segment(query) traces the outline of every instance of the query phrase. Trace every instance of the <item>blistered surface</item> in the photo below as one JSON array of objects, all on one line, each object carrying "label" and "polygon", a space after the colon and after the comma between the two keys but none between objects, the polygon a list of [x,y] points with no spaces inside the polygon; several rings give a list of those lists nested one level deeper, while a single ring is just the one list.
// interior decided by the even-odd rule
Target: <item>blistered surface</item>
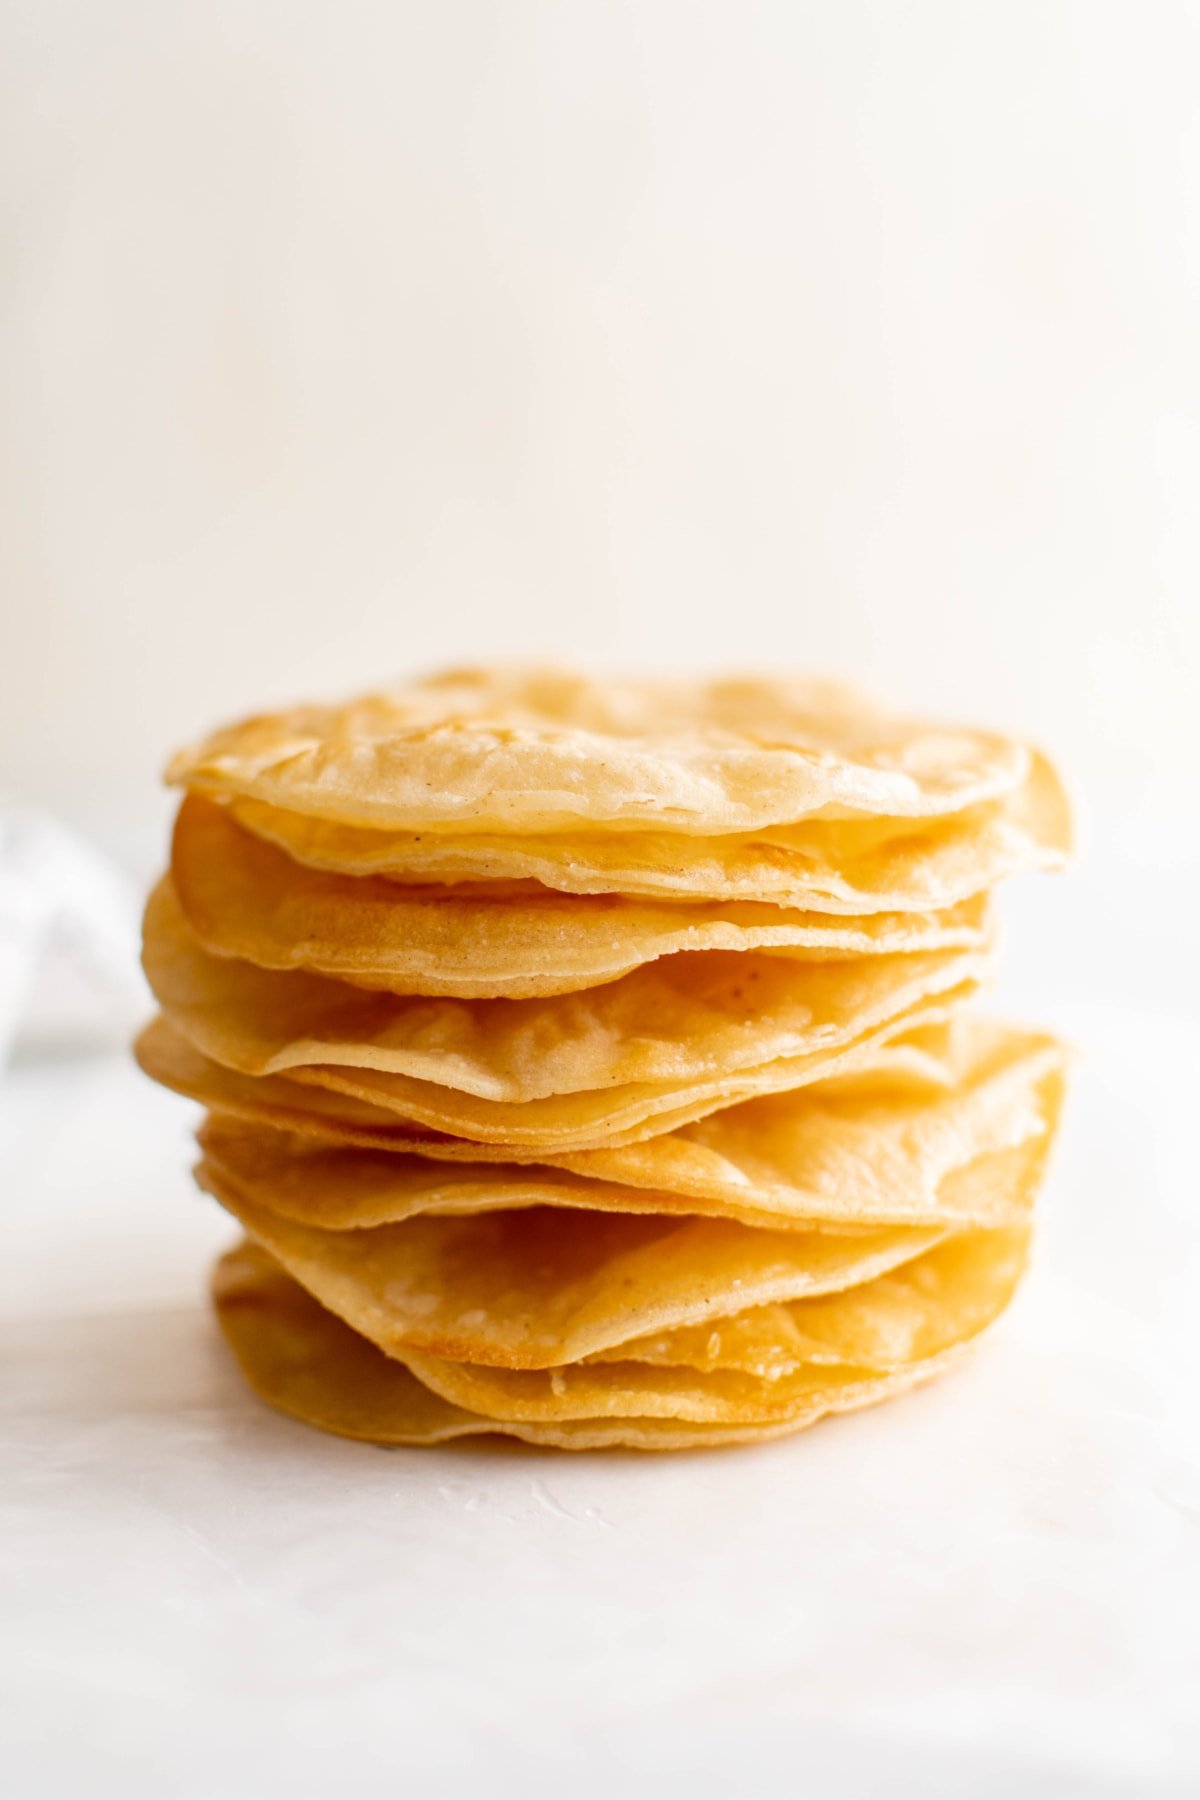
[{"label": "blistered surface", "polygon": [[206,1055],[243,1074],[292,1073],[297,1079],[387,1107],[425,1126],[478,1140],[579,1149],[665,1128],[753,1094],[779,1091],[835,1069],[839,1060],[967,997],[987,967],[986,955],[950,950],[807,965],[753,953],[664,959],[596,990],[541,999],[473,1001],[371,994],[308,972],[274,972],[208,955],[191,936],[167,880],[156,889],[147,908],[143,962],[168,1021]]},{"label": "blistered surface", "polygon": [[226,727],[173,759],[168,778],[219,795],[249,797],[318,818],[352,824],[442,829],[463,824],[523,833],[575,823],[653,825],[700,832],[745,831],[827,810],[907,817],[951,812],[1010,790],[1027,772],[1029,750],[997,734],[904,719],[848,687],[823,680],[746,678],[702,681],[601,680],[556,669],[457,670],[334,706],[302,705]]},{"label": "blistered surface", "polygon": [[763,903],[631,899],[617,894],[569,895],[528,883],[497,882],[433,888],[409,887],[383,877],[341,875],[308,867],[237,825],[227,809],[190,794],[176,821],[171,862],[173,889],[191,929],[207,950],[272,969],[305,969],[398,994],[523,997],[569,993],[617,978],[657,958],[683,952],[769,950],[808,960],[953,947],[982,947],[989,936],[988,897],[980,893],[940,911],[852,915],[806,912]]},{"label": "blistered surface", "polygon": [[[1002,1193],[1003,1184],[964,1180],[965,1165],[978,1154],[1003,1150],[1043,1133],[1057,1119],[1065,1051],[1054,1039],[967,1018],[929,1038],[944,1052],[934,1065],[943,1082],[921,1081],[901,1067],[805,1088],[714,1113],[698,1123],[627,1148],[563,1157],[560,1166],[472,1162],[332,1145],[321,1135],[252,1126],[218,1109],[198,1133],[204,1155],[246,1200],[304,1224],[331,1229],[372,1227],[425,1213],[465,1215],[530,1205],[715,1215],[763,1225],[994,1224],[1022,1219],[1027,1197]],[[220,1105],[222,1090],[193,1088],[189,1096]]]},{"label": "blistered surface", "polygon": [[1062,867],[1072,845],[1072,820],[1060,778],[1044,757],[1034,755],[1026,779],[1011,791],[957,813],[920,819],[819,817],[795,826],[713,836],[687,835],[662,827],[615,831],[576,827],[551,833],[500,834],[461,826],[453,832],[390,831],[314,818],[257,800],[233,799],[229,807],[239,823],[309,867],[359,876],[386,875],[401,883],[537,882],[574,895],[623,894],[651,898],[763,903],[852,915],[950,906],[1021,870]]}]

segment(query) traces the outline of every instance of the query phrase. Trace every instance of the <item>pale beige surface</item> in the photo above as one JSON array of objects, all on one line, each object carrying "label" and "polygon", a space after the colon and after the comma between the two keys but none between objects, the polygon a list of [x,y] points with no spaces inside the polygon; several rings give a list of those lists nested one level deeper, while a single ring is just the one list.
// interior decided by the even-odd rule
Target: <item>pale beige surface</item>
[{"label": "pale beige surface", "polygon": [[845,913],[945,908],[1016,872],[1061,866],[1071,846],[1070,810],[1057,773],[1044,757],[1034,754],[1025,781],[1001,797],[950,815],[911,819],[817,819],[790,827],[712,837],[646,830],[603,831],[576,829],[522,836],[470,831],[410,833],[373,829],[316,819],[253,799],[233,799],[234,816],[250,830],[315,868],[425,883],[528,878],[568,893],[620,892],[643,897],[759,902]]},{"label": "pale beige surface", "polygon": [[1008,1301],[1025,1267],[1029,1246],[1029,1223],[1019,1227],[958,1232],[916,1258],[858,1288],[788,1303],[769,1304],[730,1319],[637,1339],[595,1355],[596,1362],[624,1361],[705,1372],[726,1368],[769,1381],[812,1365],[856,1365],[878,1371],[902,1367],[940,1354],[984,1330]]},{"label": "pale beige surface", "polygon": [[[250,1076],[226,1067],[205,1056],[160,1015],[151,1020],[135,1042],[136,1057],[143,1071],[157,1082],[219,1114],[344,1145],[395,1152],[411,1152],[456,1161],[544,1162],[551,1147],[507,1140],[498,1132],[495,1142],[459,1139],[405,1118],[392,1104],[395,1094],[376,1085],[376,1103],[329,1086],[282,1076]],[[925,1087],[944,1088],[949,1082],[940,1023],[903,1031],[895,1037],[871,1041],[823,1064],[818,1073],[827,1077],[847,1071],[890,1069]],[[553,1155],[556,1166],[587,1168],[587,1152],[580,1150]],[[309,1071],[325,1083],[336,1082],[336,1071]],[[811,1067],[797,1071],[800,1082],[815,1077]],[[628,1130],[619,1137],[629,1142]]]},{"label": "pale beige surface", "polygon": [[[900,1288],[887,1288],[876,1302],[873,1280],[822,1301],[827,1311],[817,1325],[816,1348],[845,1349],[846,1355],[808,1356],[804,1323],[805,1299],[784,1310],[796,1333],[784,1332],[772,1358],[762,1356],[761,1327],[754,1312],[720,1320],[713,1332],[728,1345],[728,1353],[697,1369],[690,1354],[704,1334],[689,1333],[673,1356],[642,1362],[631,1345],[597,1361],[546,1370],[518,1371],[447,1360],[404,1349],[402,1359],[422,1383],[450,1402],[499,1419],[546,1422],[592,1418],[651,1417],[729,1425],[797,1418],[797,1414],[834,1410],[838,1400],[883,1379],[882,1394],[936,1372],[953,1352],[990,1325],[1012,1298],[1025,1265],[1028,1232],[972,1235],[951,1263],[924,1267]],[[855,1353],[858,1343],[882,1356],[880,1364]]]},{"label": "pale beige surface", "polygon": [[458,1407],[436,1395],[402,1364],[385,1356],[327,1312],[261,1252],[246,1244],[222,1258],[214,1274],[214,1297],[221,1325],[250,1385],[271,1404],[325,1430],[378,1443],[431,1444],[474,1433],[497,1431],[532,1443],[579,1450],[622,1446],[641,1449],[684,1449],[765,1439],[805,1427],[826,1413],[875,1403],[939,1372],[943,1359],[886,1376],[847,1371],[799,1401],[793,1411],[729,1424],[699,1420],[641,1417],[498,1421]]},{"label": "pale beige surface", "polygon": [[724,1216],[753,1226],[999,1223],[1024,1215],[1029,1195],[1008,1196],[962,1177],[967,1164],[984,1152],[1008,1149],[1052,1131],[1058,1118],[1064,1057],[1061,1047],[1048,1037],[964,1019],[942,1033],[944,1087],[894,1067],[728,1108],[639,1145],[562,1157],[557,1165],[447,1164],[424,1155],[332,1147],[321,1138],[249,1126],[221,1112],[210,1117],[198,1135],[205,1158],[253,1203],[303,1224],[339,1230],[390,1223],[421,1214],[470,1214],[533,1205]]},{"label": "pale beige surface", "polygon": [[[142,963],[163,1015],[140,1052],[151,1069],[183,1038],[202,1062],[175,1085],[205,1087],[213,1064],[238,1078],[348,1096],[356,1133],[372,1107],[460,1140],[426,1159],[416,1135],[378,1150],[275,1135],[215,1116],[202,1131],[197,1180],[244,1228],[255,1248],[218,1267],[217,1297],[255,1382],[287,1409],[338,1419],[338,1404],[297,1402],[278,1362],[292,1315],[268,1279],[271,1259],[320,1306],[466,1418],[543,1428],[607,1419],[636,1444],[651,1421],[725,1429],[799,1424],[923,1379],[993,1319],[1014,1293],[1062,1096],[1063,1054],[1053,1040],[956,1021],[992,960],[986,890],[1004,871],[1061,858],[1071,842],[1067,805],[1050,763],[1018,745],[902,724],[844,692],[796,683],[640,684],[529,672],[441,676],[394,695],[246,720],[174,759],[169,777],[187,788],[166,874],[145,908]],[[483,830],[496,886],[420,890],[393,879],[317,871],[255,836],[255,808],[336,846],[370,831],[473,854],[469,834]],[[771,907],[725,911],[706,894],[713,845],[717,862],[783,858],[789,877],[855,902],[877,921],[868,955],[827,915],[815,924]],[[519,860],[547,830],[560,868],[619,863],[629,854],[691,894],[684,908],[533,890]],[[420,1441],[461,1427],[418,1402],[405,1428],[403,1383],[379,1431]],[[911,906],[938,904],[927,941],[885,916],[898,882]],[[463,1153],[473,1138],[516,1153],[515,1167],[473,1165]],[[667,1133],[671,1144],[621,1164],[622,1146]],[[599,1147],[609,1156],[598,1186],[577,1164]],[[733,1119],[687,1140],[687,1124],[729,1111]],[[296,1095],[273,1093],[262,1109],[302,1114]],[[978,892],[984,901],[964,922],[943,913]],[[521,1167],[520,1152],[536,1147],[548,1166]],[[311,1390],[311,1358],[300,1352],[300,1390]]]},{"label": "pale beige surface", "polygon": [[[947,1234],[947,1223],[843,1231],[753,1229],[724,1219],[684,1219],[538,1207],[465,1216],[422,1216],[365,1229],[315,1229],[248,1199],[221,1164],[201,1164],[197,1178],[304,1287],[391,1355],[414,1349],[458,1360],[529,1369],[570,1362],[638,1337],[725,1317],[753,1306],[856,1286],[928,1249]],[[966,1209],[977,1191],[976,1215],[983,1219],[1027,1214],[1044,1172],[1052,1132],[1042,1128],[1007,1149],[961,1150]]]},{"label": "pale beige surface", "polygon": [[167,778],[219,796],[249,798],[312,818],[405,831],[496,830],[518,834],[577,827],[639,826],[705,834],[759,830],[818,814],[919,817],[960,810],[1012,790],[1028,773],[1029,750],[994,733],[909,721],[847,686],[814,679],[602,680],[564,668],[457,669],[336,705],[303,705],[226,727],[173,758]]},{"label": "pale beige surface", "polygon": [[[795,682],[635,684],[538,672],[450,674],[386,696],[250,719],[175,757],[168,777],[189,789],[176,824],[171,866],[146,905],[142,962],[164,1019],[141,1053],[150,1068],[182,1038],[203,1061],[176,1085],[204,1088],[214,1063],[238,1080],[348,1096],[357,1133],[375,1108],[460,1141],[425,1159],[417,1136],[370,1150],[209,1119],[196,1180],[243,1226],[253,1246],[217,1268],[218,1309],[252,1381],[286,1409],[348,1425],[362,1412],[316,1389],[301,1319],[297,1378],[286,1374],[296,1316],[270,1265],[457,1413],[439,1417],[403,1383],[389,1387],[376,1435],[431,1441],[477,1421],[556,1429],[607,1420],[636,1445],[655,1422],[729,1430],[796,1425],[922,1380],[1000,1313],[1016,1288],[1061,1099],[1064,1058],[1054,1040],[953,1022],[990,967],[987,891],[1004,872],[1060,860],[1071,844],[1067,804],[1050,763],[1012,742],[903,724],[844,691]],[[766,866],[834,911],[814,923],[775,904],[734,910],[726,892]],[[404,881],[406,844],[452,882],[482,856],[470,886],[421,888]],[[516,1153],[514,1168],[465,1158],[469,1139]],[[636,899],[640,879],[689,896],[685,906]],[[927,911],[926,938],[885,915],[897,906]],[[261,1110],[302,1115],[297,1094],[273,1092]],[[872,932],[836,925],[836,908],[876,919]],[[529,857],[556,871],[539,892]],[[717,1113],[697,1143],[682,1134]],[[965,920],[944,915],[981,894]],[[637,1146],[668,1135],[661,1155]]]},{"label": "pale beige surface", "polygon": [[422,1217],[366,1230],[328,1231],[308,1227],[249,1203],[217,1169],[201,1164],[197,1178],[271,1255],[327,1307],[389,1354],[404,1356],[409,1350],[521,1370],[568,1363],[635,1337],[806,1294],[830,1292],[862,1282],[922,1252],[944,1234],[937,1228],[890,1227],[858,1234],[751,1229],[728,1221],[533,1208],[468,1217]]},{"label": "pale beige surface", "polygon": [[607,982],[662,956],[681,952],[780,950],[810,960],[955,947],[983,948],[990,934],[987,897],[981,894],[932,913],[820,914],[753,902],[643,901],[619,895],[568,895],[530,883],[499,882],[418,888],[375,877],[349,877],[304,866],[236,824],[229,810],[194,794],[186,796],[175,824],[170,873],[176,897],[192,931],[207,950],[273,969],[307,969],[364,986],[410,994],[525,997],[568,992]]},{"label": "pale beige surface", "polygon": [[208,955],[190,932],[168,881],[151,898],[145,920],[144,965],[153,990],[169,1019],[206,1053],[248,1074],[272,1074],[337,1064],[458,1090],[483,1100],[516,1104],[638,1084],[689,1085],[738,1076],[764,1064],[841,1049],[984,974],[988,962],[982,951],[942,950],[808,965],[783,956],[717,953],[662,960],[589,992],[518,1001],[404,997],[367,992],[305,971],[273,971]]}]

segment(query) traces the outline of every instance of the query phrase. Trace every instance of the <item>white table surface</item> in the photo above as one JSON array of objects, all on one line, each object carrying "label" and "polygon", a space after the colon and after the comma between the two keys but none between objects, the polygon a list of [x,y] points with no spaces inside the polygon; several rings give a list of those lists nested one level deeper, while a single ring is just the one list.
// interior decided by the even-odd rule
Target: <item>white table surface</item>
[{"label": "white table surface", "polygon": [[764,1448],[659,1457],[538,1452],[508,1446],[389,1452],[332,1440],[268,1412],[244,1390],[206,1310],[206,1264],[234,1232],[186,1175],[191,1107],[151,1088],[119,1058],[14,1069],[0,1085],[2,1383],[0,1387],[0,1785],[12,1796],[174,1796],[742,1794],[1135,1796],[1200,1792],[1200,1209],[1193,1145],[1200,1105],[1200,1035],[1182,1019],[1088,1008],[1059,1018],[1086,1050],[1045,1204],[1037,1267],[1011,1314],[963,1370],[924,1392]]}]

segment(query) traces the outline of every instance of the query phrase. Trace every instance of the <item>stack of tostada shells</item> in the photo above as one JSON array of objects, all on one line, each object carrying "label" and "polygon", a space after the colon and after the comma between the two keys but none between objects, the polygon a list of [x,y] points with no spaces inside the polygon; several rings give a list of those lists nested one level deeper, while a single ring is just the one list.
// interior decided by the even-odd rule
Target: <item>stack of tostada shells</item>
[{"label": "stack of tostada shells", "polygon": [[1069,851],[1070,815],[1055,770],[1035,749],[1000,735],[903,719],[849,688],[813,680],[624,681],[522,669],[455,672],[336,706],[306,706],[233,725],[174,758],[168,778],[183,789],[168,871],[148,902],[143,962],[161,1011],[138,1042],[146,1073],[206,1107],[197,1177],[246,1232],[213,1277],[218,1318],[251,1386],[276,1407],[331,1431],[380,1443],[423,1444],[489,1431],[562,1447],[678,1447],[768,1438],[896,1393],[945,1369],[1005,1309],[1026,1265],[1033,1208],[1059,1115],[1066,1057],[1056,1039],[964,1011],[990,973],[993,887],[1010,873],[1060,866]]}]

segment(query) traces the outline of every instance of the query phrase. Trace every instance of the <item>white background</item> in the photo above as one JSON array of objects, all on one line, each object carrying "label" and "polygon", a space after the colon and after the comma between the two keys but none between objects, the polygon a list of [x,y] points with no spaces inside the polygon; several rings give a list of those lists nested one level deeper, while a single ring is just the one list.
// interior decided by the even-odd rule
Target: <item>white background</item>
[{"label": "white background", "polygon": [[554,653],[620,663],[817,664],[859,673],[918,703],[1025,727],[1054,743],[1080,782],[1115,783],[1130,814],[1197,770],[1196,670],[1200,638],[1200,8],[1163,1],[704,4],[704,0],[288,4],[251,0],[7,0],[3,9],[5,304],[3,778],[107,829],[145,815],[150,778],[170,744],[227,713],[450,660]]},{"label": "white background", "polygon": [[159,1791],[169,1777],[232,1793],[234,1755],[252,1792],[403,1781],[406,1743],[423,1782],[513,1783],[641,1767],[669,1794],[691,1742],[692,1791],[735,1792],[737,1769],[866,1793],[921,1792],[1147,1793],[1198,1777],[1180,1597],[1196,1593],[1197,1462],[1176,1386],[1196,1352],[1195,1091],[1198,973],[1187,927],[1200,871],[1200,6],[1163,0],[831,0],[609,1],[5,0],[0,9],[3,417],[0,421],[0,788],[50,809],[147,874],[168,816],[155,776],[170,746],[229,713],[448,662],[539,655],[625,666],[817,666],[864,678],[913,705],[1032,732],[1058,753],[1081,799],[1085,854],[1077,875],[1013,894],[1009,997],[1080,1038],[1086,1060],[1047,1227],[1046,1272],[978,1382],[755,1458],[662,1465],[451,1458],[380,1462],[264,1422],[215,1357],[195,1288],[218,1225],[185,1201],[183,1113],[110,1068],[16,1071],[0,1109],[0,1159],[14,1230],[3,1291],[30,1336],[29,1383],[14,1403],[16,1592],[6,1668],[19,1679],[20,1792]]}]

